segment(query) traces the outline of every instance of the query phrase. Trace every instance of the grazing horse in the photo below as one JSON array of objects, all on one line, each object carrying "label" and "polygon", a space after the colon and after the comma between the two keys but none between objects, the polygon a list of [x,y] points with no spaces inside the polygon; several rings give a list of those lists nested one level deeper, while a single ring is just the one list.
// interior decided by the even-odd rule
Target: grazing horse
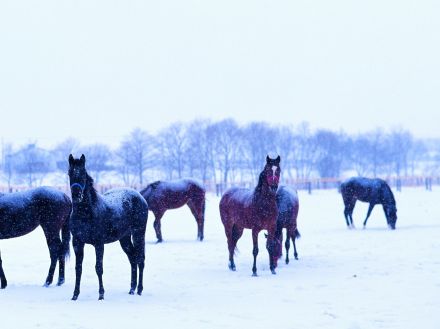
[{"label": "grazing horse", "polygon": [[276,200],[279,212],[277,220],[276,238],[282,243],[283,237],[282,231],[284,227],[286,230],[286,242],[285,240],[286,257],[285,261],[288,265],[289,259],[290,239],[292,240],[294,251],[294,256],[297,261],[298,257],[296,247],[295,240],[301,236],[297,228],[297,219],[299,208],[299,203],[298,196],[296,191],[286,186],[280,186],[277,191]]},{"label": "grazing horse", "polygon": [[276,239],[275,235],[278,212],[276,201],[276,193],[278,186],[280,175],[280,157],[273,159],[266,156],[266,164],[263,170],[260,174],[258,184],[254,190],[243,188],[232,188],[226,191],[222,197],[219,204],[221,219],[225,229],[229,252],[229,268],[234,272],[236,268],[233,257],[237,242],[242,235],[244,228],[252,229],[253,249],[254,260],[252,270],[253,276],[257,276],[256,259],[259,251],[258,246],[258,235],[261,230],[268,230],[267,248],[269,252],[271,274],[275,274],[276,261],[279,257],[281,252],[281,245],[280,241]]},{"label": "grazing horse", "polygon": [[204,237],[205,200],[205,189],[201,183],[193,179],[179,179],[181,180],[167,181],[157,181],[148,185],[147,187],[140,192],[147,202],[149,207],[149,210],[153,212],[155,216],[154,227],[158,243],[162,242],[161,223],[161,219],[166,210],[178,208],[187,204],[196,220],[198,228],[198,238],[201,242]]},{"label": "grazing horse", "polygon": [[384,180],[376,178],[372,179],[361,177],[353,177],[342,183],[340,188],[345,207],[344,214],[348,228],[354,228],[352,215],[355,204],[357,200],[370,203],[366,218],[363,224],[364,228],[365,228],[368,219],[373,209],[376,204],[382,204],[388,225],[391,229],[395,229],[397,217],[397,210],[394,196],[388,184]]},{"label": "grazing horse", "polygon": [[[73,246],[76,257],[76,282],[72,300],[77,300],[79,294],[85,243],[90,244],[94,246],[96,254],[96,271],[99,281],[99,300],[104,299],[104,290],[102,278],[103,272],[103,264],[104,244],[111,243],[119,240],[121,247],[128,257],[131,267],[131,286],[129,294],[133,295],[137,285],[137,293],[141,296],[143,289],[143,275],[145,255],[145,235],[148,213],[148,205],[142,196],[136,191],[132,189],[112,189],[100,196],[93,186],[93,180],[88,174],[85,167],[85,158],[84,154],[78,160],[69,155],[69,175],[73,206],[70,222],[71,231],[73,236]],[[137,283],[137,271],[139,267],[139,283]]]},{"label": "grazing horse", "polygon": [[[40,187],[26,191],[0,195],[0,239],[6,239],[18,237],[25,235],[35,230],[38,226],[42,227],[49,250],[51,262],[48,275],[45,282],[45,286],[49,286],[52,283],[57,261],[59,262],[59,275],[57,285],[62,285],[65,280],[65,259],[69,252],[70,235],[69,226],[69,218],[72,207],[71,201],[66,194],[53,188],[47,187]],[[0,271],[1,289],[7,288],[7,281],[2,266],[2,261],[0,256]],[[62,239],[60,239],[60,230]]]}]

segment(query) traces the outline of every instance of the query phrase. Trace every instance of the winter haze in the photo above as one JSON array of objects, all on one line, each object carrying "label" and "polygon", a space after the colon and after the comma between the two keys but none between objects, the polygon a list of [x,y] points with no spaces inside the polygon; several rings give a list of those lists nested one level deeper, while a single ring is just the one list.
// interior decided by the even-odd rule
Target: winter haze
[{"label": "winter haze", "polygon": [[362,132],[380,126],[385,128],[404,127],[419,137],[438,137],[440,74],[440,5],[438,1],[290,1],[128,1],[3,1],[0,6],[0,112],[0,137],[19,144],[37,139],[41,144],[52,145],[69,136],[88,142],[115,144],[135,126],[154,132],[174,121],[188,121],[199,117],[217,119],[231,117],[242,123],[261,120],[271,123],[297,124],[306,120],[314,126],[337,130],[341,128],[350,133]]}]

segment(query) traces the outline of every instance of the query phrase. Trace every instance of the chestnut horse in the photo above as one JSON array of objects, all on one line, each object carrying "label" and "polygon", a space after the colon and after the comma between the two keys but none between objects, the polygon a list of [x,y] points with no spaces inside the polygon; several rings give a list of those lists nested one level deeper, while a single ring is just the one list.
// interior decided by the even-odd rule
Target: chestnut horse
[{"label": "chestnut horse", "polygon": [[179,179],[181,180],[167,181],[157,181],[148,185],[147,187],[140,192],[147,202],[150,210],[154,213],[155,217],[154,226],[158,243],[162,242],[161,224],[161,220],[166,210],[173,209],[188,205],[197,222],[198,232],[197,236],[200,241],[202,241],[204,237],[205,202],[205,189],[201,183],[193,179]]},{"label": "chestnut horse", "polygon": [[237,242],[242,235],[245,228],[252,230],[253,248],[253,252],[254,260],[252,270],[253,276],[257,276],[256,259],[259,251],[258,246],[258,235],[261,230],[268,230],[267,248],[269,252],[271,274],[275,274],[276,261],[279,257],[281,252],[281,242],[275,238],[278,211],[276,200],[276,196],[280,175],[280,155],[276,159],[272,159],[267,156],[265,166],[259,177],[258,184],[254,190],[243,188],[232,188],[227,190],[220,200],[220,214],[225,230],[229,252],[229,267],[232,271],[236,270],[234,259],[234,253]]},{"label": "chestnut horse", "polygon": [[352,215],[357,200],[370,203],[366,218],[363,223],[364,229],[368,219],[373,209],[376,204],[382,204],[388,226],[394,231],[397,219],[397,211],[395,199],[390,187],[384,180],[377,178],[372,179],[361,177],[354,177],[344,181],[341,185],[341,192],[345,207],[344,214],[348,228],[354,228]]}]

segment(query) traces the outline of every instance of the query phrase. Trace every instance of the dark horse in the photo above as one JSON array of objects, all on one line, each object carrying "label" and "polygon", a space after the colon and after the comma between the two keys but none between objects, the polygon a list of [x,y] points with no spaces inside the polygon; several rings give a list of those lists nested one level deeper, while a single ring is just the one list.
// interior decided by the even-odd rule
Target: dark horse
[{"label": "dark horse", "polygon": [[232,188],[226,191],[222,197],[219,204],[221,219],[225,229],[229,252],[229,268],[234,272],[236,268],[233,257],[237,242],[242,235],[244,228],[252,230],[254,260],[252,270],[253,276],[257,276],[256,260],[258,253],[258,235],[261,230],[268,230],[267,248],[269,252],[270,264],[271,273],[275,274],[276,261],[279,257],[281,253],[281,245],[280,241],[276,239],[275,235],[278,212],[276,201],[276,193],[278,186],[280,175],[280,159],[279,155],[276,159],[270,159],[267,155],[265,167],[259,176],[258,186],[253,190],[242,188]]},{"label": "dark horse", "polygon": [[[123,250],[127,254],[131,267],[131,283],[130,294],[134,294],[136,287],[138,295],[142,295],[143,287],[143,275],[145,255],[145,235],[148,212],[148,207],[146,202],[138,192],[132,189],[112,189],[102,195],[98,194],[93,185],[93,180],[87,173],[85,166],[85,158],[83,154],[80,159],[75,159],[70,154],[69,159],[69,174],[73,205],[73,209],[70,219],[70,226],[73,237],[73,245],[76,257],[76,279],[75,288],[72,300],[76,300],[80,292],[80,285],[85,243],[90,244],[94,246],[96,254],[96,271],[99,281],[99,300],[104,299],[104,290],[102,278],[103,272],[103,264],[104,244],[119,241]],[[139,282],[137,285],[137,270],[139,266]]]},{"label": "dark horse", "polygon": [[[49,187],[40,187],[26,191],[0,195],[0,239],[6,239],[18,237],[25,235],[33,231],[39,226],[41,226],[45,235],[50,255],[51,262],[48,275],[45,282],[45,286],[49,286],[52,283],[57,260],[59,261],[59,270],[58,285],[62,285],[65,280],[65,258],[69,252],[70,235],[69,226],[69,216],[71,212],[72,206],[71,202],[67,195],[60,191]],[[0,259],[0,277],[2,290],[7,286],[7,281],[2,266],[1,256]],[[60,238],[60,229],[61,231],[62,241]]]},{"label": "dark horse", "polygon": [[285,227],[286,231],[286,242],[285,240],[286,257],[285,261],[287,265],[289,262],[289,258],[290,240],[292,240],[294,251],[294,257],[297,261],[298,257],[296,247],[295,240],[301,236],[297,228],[297,219],[299,208],[299,203],[298,196],[296,191],[286,186],[280,186],[277,191],[276,200],[279,212],[277,220],[276,237],[282,244],[283,236],[282,231]]},{"label": "dark horse", "polygon": [[354,177],[347,180],[341,184],[341,192],[345,207],[344,214],[348,228],[354,228],[352,215],[355,204],[357,200],[370,203],[366,218],[363,224],[364,228],[365,228],[368,219],[373,209],[376,204],[382,204],[388,225],[391,229],[395,229],[397,214],[396,204],[394,196],[388,184],[384,180],[376,178],[372,179],[361,177]]},{"label": "dark horse", "polygon": [[204,237],[205,200],[205,189],[201,183],[193,179],[180,179],[182,180],[168,181],[157,181],[148,185],[147,187],[140,192],[147,202],[150,210],[154,213],[155,217],[154,226],[158,243],[162,242],[161,223],[161,219],[166,210],[178,208],[187,204],[195,218],[198,228],[198,238],[201,242]]}]

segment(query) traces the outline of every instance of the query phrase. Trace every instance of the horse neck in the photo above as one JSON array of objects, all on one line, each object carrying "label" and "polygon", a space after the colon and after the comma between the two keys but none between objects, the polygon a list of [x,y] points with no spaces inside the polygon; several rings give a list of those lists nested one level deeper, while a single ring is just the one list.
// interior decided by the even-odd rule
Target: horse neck
[{"label": "horse neck", "polygon": [[84,190],[84,195],[82,200],[80,201],[73,201],[73,210],[80,213],[85,215],[89,215],[92,214],[93,208],[96,207],[98,200],[98,194],[93,185],[93,181],[90,176],[87,175],[87,178]]},{"label": "horse neck", "polygon": [[276,193],[272,192],[266,181],[264,176],[264,172],[262,172],[259,177],[259,181],[257,186],[254,191],[254,202],[258,202],[258,203],[262,202],[267,204],[274,203],[276,206]]}]

